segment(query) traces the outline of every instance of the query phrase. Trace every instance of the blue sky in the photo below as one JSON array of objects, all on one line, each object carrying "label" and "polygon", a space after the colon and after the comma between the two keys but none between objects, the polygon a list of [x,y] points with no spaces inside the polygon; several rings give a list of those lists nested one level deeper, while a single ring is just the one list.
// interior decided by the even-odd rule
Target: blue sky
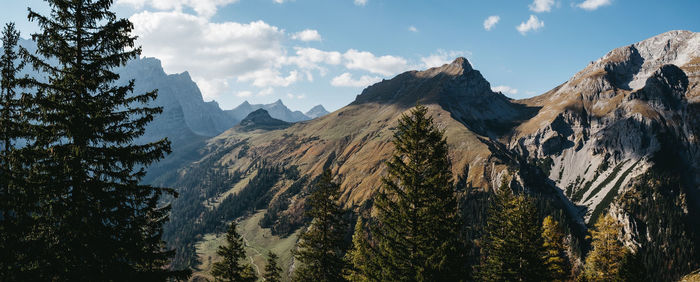
[{"label": "blue sky", "polygon": [[[129,17],[134,23],[146,56],[160,58],[168,74],[188,71],[200,87],[206,100],[217,100],[224,109],[232,108],[246,100],[255,103],[269,103],[281,98],[291,109],[307,110],[317,104],[322,104],[330,110],[335,110],[349,103],[369,84],[410,69],[422,69],[450,61],[458,56],[466,56],[491,84],[512,98],[523,98],[543,93],[566,80],[576,72],[614,48],[633,43],[670,30],[680,29],[700,31],[700,0],[657,1],[605,0],[527,0],[460,1],[374,0],[116,0],[115,9],[120,17]],[[16,21],[24,37],[37,30],[26,18],[26,6],[46,12],[43,0],[1,0],[0,18],[4,21]],[[490,29],[486,29],[486,20],[492,17]]]}]

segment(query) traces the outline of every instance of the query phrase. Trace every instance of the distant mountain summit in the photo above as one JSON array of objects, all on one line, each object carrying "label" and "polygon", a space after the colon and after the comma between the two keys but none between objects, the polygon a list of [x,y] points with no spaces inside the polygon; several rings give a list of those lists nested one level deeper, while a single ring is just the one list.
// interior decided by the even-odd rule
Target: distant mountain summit
[{"label": "distant mountain summit", "polygon": [[331,112],[329,112],[321,105],[317,105],[315,106],[305,113],[306,116],[312,119],[317,118],[328,114]]},{"label": "distant mountain summit", "polygon": [[246,116],[239,124],[236,128],[238,128],[244,131],[250,131],[258,129],[267,130],[283,129],[284,128],[289,127],[290,123],[277,119],[271,117],[268,112],[264,109],[257,109]]},{"label": "distant mountain summit", "polygon": [[313,119],[300,111],[291,111],[279,98],[278,100],[270,104],[251,104],[247,101],[245,101],[234,109],[225,111],[228,115],[236,121],[240,121],[249,114],[258,109],[265,109],[269,113],[271,117],[288,122],[295,122]]}]

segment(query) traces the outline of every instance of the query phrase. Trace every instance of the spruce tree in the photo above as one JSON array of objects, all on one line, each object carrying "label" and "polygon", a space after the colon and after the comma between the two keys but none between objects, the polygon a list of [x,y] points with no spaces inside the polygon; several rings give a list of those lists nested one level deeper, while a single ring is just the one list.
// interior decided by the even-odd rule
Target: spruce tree
[{"label": "spruce tree", "polygon": [[609,215],[605,215],[599,218],[595,226],[595,230],[591,230],[592,236],[592,250],[585,259],[585,276],[590,281],[613,281],[619,278],[620,271],[628,251],[619,240],[621,233],[622,226],[613,218]]},{"label": "spruce tree", "polygon": [[548,278],[552,281],[564,281],[568,279],[569,275],[569,267],[565,255],[565,251],[563,243],[564,235],[558,222],[551,216],[547,216],[544,220],[542,226],[543,247],[545,251],[545,253],[543,258],[545,266],[547,270]]},{"label": "spruce tree", "polygon": [[343,217],[343,210],[338,201],[340,195],[339,184],[332,181],[331,172],[327,169],[322,174],[313,193],[306,199],[311,208],[305,214],[311,218],[312,222],[307,231],[301,235],[294,258],[299,261],[300,266],[295,269],[293,276],[294,281],[317,281],[321,282],[332,281],[344,281],[343,272],[345,268],[344,254],[345,250],[344,236],[348,227]]},{"label": "spruce tree", "polygon": [[7,23],[2,31],[2,54],[0,58],[0,201],[0,254],[14,254],[0,256],[0,276],[7,280],[23,280],[17,273],[32,266],[28,253],[27,239],[31,237],[27,228],[32,226],[31,219],[29,215],[29,198],[25,195],[28,191],[22,183],[24,179],[25,169],[21,155],[24,145],[18,145],[19,140],[27,141],[29,126],[27,115],[27,95],[16,92],[22,85],[23,79],[17,77],[23,67],[23,63],[20,59],[17,51],[20,34],[16,29],[14,23]]},{"label": "spruce tree", "polygon": [[488,218],[486,222],[485,233],[481,250],[482,256],[482,261],[478,273],[481,280],[488,281],[495,281],[502,280],[507,276],[511,276],[513,273],[506,273],[507,266],[515,264],[514,257],[510,252],[508,239],[510,238],[510,231],[508,228],[508,220],[513,209],[513,205],[515,197],[504,178],[499,188],[494,194],[489,206],[488,213]]},{"label": "spruce tree", "polygon": [[359,217],[356,223],[352,239],[352,246],[346,255],[346,259],[348,267],[345,277],[348,281],[359,282],[378,281],[376,278],[380,276],[379,271],[372,255],[371,248],[368,242],[362,217]]},{"label": "spruce tree", "polygon": [[263,277],[266,282],[281,282],[281,273],[282,269],[278,265],[278,256],[274,252],[270,251],[268,253],[268,258]]},{"label": "spruce tree", "polygon": [[544,275],[546,271],[543,267],[543,260],[544,252],[542,245],[541,228],[537,214],[537,210],[532,199],[524,195],[515,196],[504,181],[497,192],[489,209],[489,213],[482,251],[483,260],[479,268],[479,277],[485,281],[539,281]]},{"label": "spruce tree", "polygon": [[160,188],[140,184],[146,166],[163,158],[170,150],[170,143],[166,140],[145,144],[134,144],[134,140],[144,133],[144,128],[162,109],[143,105],[156,98],[156,91],[141,94],[133,93],[134,81],[122,86],[114,83],[120,78],[113,70],[138,57],[142,49],[134,46],[135,38],[131,33],[134,25],[126,19],[118,19],[110,9],[114,0],[47,0],[51,13],[42,15],[30,9],[28,18],[38,24],[41,32],[31,35],[37,46],[36,54],[21,49],[22,56],[31,63],[40,74],[31,84],[35,90],[36,116],[32,122],[37,128],[32,146],[30,182],[33,190],[41,193],[37,199],[35,216],[40,221],[35,224],[32,236],[42,242],[42,253],[34,254],[40,267],[35,278],[41,280],[99,281],[104,280],[163,280],[174,277],[183,278],[189,275],[187,271],[171,271],[166,268],[174,252],[163,249],[162,224],[168,219],[169,205],[162,206],[161,195],[175,193],[172,189]]},{"label": "spruce tree", "polygon": [[248,281],[252,282],[258,280],[252,266],[245,262],[246,257],[244,241],[242,237],[236,230],[236,226],[235,222],[232,222],[229,227],[226,236],[226,245],[218,247],[217,253],[222,259],[222,261],[214,263],[211,272],[217,281],[228,281],[243,282]]},{"label": "spruce tree", "polygon": [[460,228],[461,227],[447,146],[443,131],[437,128],[426,107],[419,105],[399,119],[393,142],[395,147],[394,152],[387,164],[389,175],[383,178],[383,186],[376,195],[374,205],[378,222],[373,226],[371,234],[377,243],[375,256],[381,268],[381,280],[408,281],[457,281],[467,278],[466,256],[465,245]]}]

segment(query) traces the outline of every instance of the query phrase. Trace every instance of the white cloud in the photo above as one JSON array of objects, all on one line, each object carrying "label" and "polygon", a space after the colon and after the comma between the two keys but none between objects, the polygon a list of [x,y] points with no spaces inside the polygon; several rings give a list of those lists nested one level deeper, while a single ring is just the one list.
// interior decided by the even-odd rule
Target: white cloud
[{"label": "white cloud", "polygon": [[318,69],[320,68],[319,64],[322,63],[330,65],[336,65],[341,64],[343,55],[339,52],[333,51],[323,51],[318,49],[312,48],[307,48],[295,47],[296,52],[296,56],[291,56],[286,58],[286,64],[293,64],[305,69]]},{"label": "white cloud", "polygon": [[202,94],[204,99],[207,100],[217,98],[219,94],[224,93],[229,89],[229,82],[225,79],[205,79],[201,77],[192,77],[193,80],[197,85]]},{"label": "white cloud", "polygon": [[257,94],[257,96],[266,96],[271,95],[274,91],[274,89],[270,87],[259,91]]},{"label": "white cloud", "polygon": [[546,12],[550,12],[552,7],[554,6],[555,2],[554,0],[534,0],[532,4],[529,5],[529,9],[534,12],[539,13]]},{"label": "white cloud", "polygon": [[343,57],[346,61],[345,66],[349,69],[363,70],[382,75],[391,75],[408,69],[409,67],[406,59],[396,56],[386,55],[378,57],[369,52],[350,49],[343,54]]},{"label": "white cloud", "polygon": [[303,99],[307,96],[303,94],[299,95],[295,95],[291,93],[287,93],[287,97],[291,99]]},{"label": "white cloud", "polygon": [[484,20],[483,25],[484,29],[488,31],[492,29],[500,20],[500,16],[494,15],[495,16],[490,16]]},{"label": "white cloud", "polygon": [[523,22],[518,26],[516,28],[522,35],[526,35],[527,32],[531,31],[535,31],[543,27],[544,27],[544,22],[540,20],[534,15],[530,15],[530,16],[527,22]]},{"label": "white cloud", "polygon": [[346,72],[332,79],[331,85],[338,87],[365,87],[375,83],[382,80],[380,77],[371,77],[366,75],[362,76],[358,79],[354,79],[350,73]]},{"label": "white cloud", "polygon": [[365,6],[367,4],[368,0],[354,0],[354,4],[358,6]]},{"label": "white cloud", "polygon": [[279,70],[271,69],[264,69],[244,74],[237,77],[238,81],[245,82],[251,82],[253,86],[262,87],[274,86],[281,87],[286,87],[290,85],[295,82],[302,80],[303,78],[298,71],[294,70],[290,71],[287,76],[283,76]]},{"label": "white cloud", "polygon": [[210,17],[217,13],[218,7],[225,6],[229,4],[237,2],[239,0],[117,0],[116,3],[119,4],[132,6],[134,8],[139,10],[144,8],[145,6],[149,6],[157,10],[166,11],[174,11],[181,12],[185,6],[194,10],[199,16]]},{"label": "white cloud", "polygon": [[438,67],[451,62],[458,57],[466,57],[471,55],[471,53],[466,51],[453,51],[437,50],[437,52],[421,58],[421,62],[424,64],[421,67],[425,69],[433,67]]},{"label": "white cloud", "polygon": [[408,30],[412,32],[418,32],[418,30],[415,26],[411,25],[412,26],[409,26]]},{"label": "white cloud", "polygon": [[229,79],[236,78],[253,81],[259,87],[286,85],[298,79],[296,74],[291,74],[279,80],[280,70],[286,51],[282,43],[285,37],[285,32],[262,21],[246,23],[227,22],[221,23],[211,23],[207,18],[178,12],[149,12],[145,11],[133,15],[130,19],[135,25],[134,33],[139,36],[138,42],[143,48],[143,56],[160,58],[167,73],[190,72],[195,80],[202,88],[203,96],[210,98],[218,96],[223,93],[227,86],[223,82]]},{"label": "white cloud", "polygon": [[321,41],[321,36],[318,32],[317,30],[307,29],[300,32],[298,32],[292,35],[292,39],[298,40],[306,42],[313,41]]},{"label": "white cloud", "polygon": [[577,5],[578,7],[583,9],[585,10],[592,11],[598,9],[599,7],[606,6],[611,4],[611,0],[585,0],[585,1]]},{"label": "white cloud", "polygon": [[250,91],[241,91],[237,93],[236,92],[236,96],[243,98],[244,97],[248,97],[252,96],[252,92]]},{"label": "white cloud", "polygon": [[500,92],[505,94],[514,95],[518,93],[518,89],[513,88],[508,86],[502,85],[500,86],[498,86],[492,87],[492,91],[496,92]]}]

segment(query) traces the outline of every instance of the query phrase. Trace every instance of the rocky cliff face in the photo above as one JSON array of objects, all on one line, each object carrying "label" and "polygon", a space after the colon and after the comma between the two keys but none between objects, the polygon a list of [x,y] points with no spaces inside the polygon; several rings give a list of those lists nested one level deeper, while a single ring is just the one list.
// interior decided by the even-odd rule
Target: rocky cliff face
[{"label": "rocky cliff face", "polygon": [[[144,58],[130,61],[126,66],[117,70],[121,77],[118,83],[125,83],[131,79],[135,80],[134,92],[139,93],[158,89],[158,99],[151,104],[163,107],[165,111],[171,111],[181,110],[185,121],[183,125],[196,134],[209,137],[215,136],[235,125],[234,120],[220,109],[216,102],[204,102],[200,91],[187,72],[168,75],[163,71],[160,61],[154,58]],[[179,128],[165,129],[164,125],[170,124],[166,116],[162,115],[157,117],[148,127],[146,139],[161,138],[165,136],[161,135],[154,135],[156,131],[172,130],[178,132]],[[172,138],[177,136],[164,135]]]},{"label": "rocky cliff face", "polygon": [[665,146],[672,146],[678,150],[678,160],[695,172],[693,183],[698,183],[700,153],[697,140],[700,133],[697,126],[698,114],[697,84],[700,79],[697,74],[697,65],[700,58],[700,34],[686,31],[671,31],[631,45],[615,49],[588,66],[565,83],[544,95],[517,102],[524,105],[541,108],[536,116],[517,127],[509,142],[511,148],[532,159],[540,159],[551,165],[548,175],[579,210],[580,214],[587,221],[608,207],[612,198],[623,191],[634,177],[646,172],[654,163],[651,158]]}]

